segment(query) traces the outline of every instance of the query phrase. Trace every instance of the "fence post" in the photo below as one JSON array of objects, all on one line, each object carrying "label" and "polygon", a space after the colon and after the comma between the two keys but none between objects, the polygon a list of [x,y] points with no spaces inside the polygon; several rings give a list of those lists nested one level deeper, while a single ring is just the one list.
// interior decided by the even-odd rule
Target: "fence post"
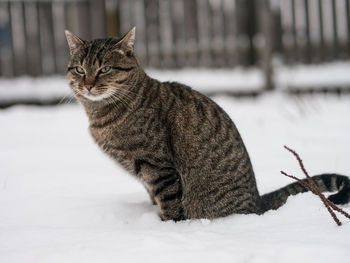
[{"label": "fence post", "polygon": [[260,5],[260,17],[259,17],[261,28],[262,40],[263,38],[262,44],[263,43],[260,49],[260,53],[261,65],[264,75],[264,90],[270,91],[274,89],[273,72],[272,64],[273,48],[273,32],[272,13],[270,4],[270,0],[261,0],[256,2]]},{"label": "fence post", "polygon": [[90,18],[89,16],[90,21],[91,33],[91,37],[92,39],[97,38],[105,38],[106,36],[106,19],[105,4],[105,0],[89,0],[90,8]]}]

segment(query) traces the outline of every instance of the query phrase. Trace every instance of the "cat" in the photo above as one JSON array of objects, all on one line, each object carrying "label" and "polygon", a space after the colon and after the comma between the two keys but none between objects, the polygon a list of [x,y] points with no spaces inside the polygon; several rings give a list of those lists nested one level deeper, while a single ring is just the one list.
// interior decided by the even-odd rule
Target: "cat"
[{"label": "cat", "polygon": [[[289,196],[308,191],[296,182],[270,193],[260,196],[257,187],[255,177],[249,156],[241,137],[234,124],[224,110],[209,98],[185,85],[174,82],[160,82],[147,76],[134,54],[135,27],[119,39],[115,38],[97,39],[90,41],[83,40],[69,31],[65,31],[71,57],[68,66],[68,76],[71,88],[76,98],[84,108],[89,119],[89,130],[94,141],[110,158],[120,164],[144,185],[153,203],[159,206],[161,219],[175,221],[200,218],[212,219],[233,214],[261,214],[272,209],[277,209],[284,204]],[[328,198],[336,204],[348,204],[350,197],[350,181],[348,177],[335,174],[324,174],[313,177],[321,191],[340,191]]]}]

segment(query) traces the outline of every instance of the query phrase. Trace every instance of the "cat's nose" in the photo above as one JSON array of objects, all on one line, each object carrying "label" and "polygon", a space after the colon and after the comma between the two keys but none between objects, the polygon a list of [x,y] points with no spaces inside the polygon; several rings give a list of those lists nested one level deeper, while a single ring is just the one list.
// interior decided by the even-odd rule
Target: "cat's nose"
[{"label": "cat's nose", "polygon": [[85,88],[90,92],[93,87],[93,85],[91,84],[85,84]]}]

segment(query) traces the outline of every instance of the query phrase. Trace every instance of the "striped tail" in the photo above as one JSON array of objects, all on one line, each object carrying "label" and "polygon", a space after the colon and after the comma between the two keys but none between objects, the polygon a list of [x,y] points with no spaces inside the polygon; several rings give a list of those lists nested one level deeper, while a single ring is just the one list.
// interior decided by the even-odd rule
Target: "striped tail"
[{"label": "striped tail", "polygon": [[[328,199],[335,204],[347,204],[350,200],[350,179],[346,176],[335,174],[322,174],[311,177],[312,178],[322,193],[323,192],[331,192],[338,191],[337,193],[329,196]],[[270,210],[275,210],[285,204],[289,196],[309,191],[297,182],[295,182],[284,187],[278,190],[266,194],[262,196],[263,208],[263,212]],[[307,183],[307,179],[302,180]]]}]

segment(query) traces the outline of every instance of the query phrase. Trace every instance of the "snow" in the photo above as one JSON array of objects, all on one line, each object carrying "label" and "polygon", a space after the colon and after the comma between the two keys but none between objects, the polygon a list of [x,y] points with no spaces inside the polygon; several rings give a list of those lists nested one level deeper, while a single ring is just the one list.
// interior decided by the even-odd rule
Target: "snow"
[{"label": "snow", "polygon": [[[203,68],[199,69],[188,68],[176,70],[169,70],[147,69],[146,72],[153,78],[163,81],[176,81],[190,86],[202,92],[206,93],[257,92],[261,91],[264,85],[264,77],[262,71],[258,68],[248,68],[236,67],[232,69],[207,69]],[[277,89],[281,91],[284,91],[290,88],[296,89],[319,89],[346,88],[350,86],[350,62],[331,62],[331,63],[315,65],[302,65],[284,66],[276,63],[273,76]],[[0,78],[0,104],[10,102],[14,100],[19,101],[36,101],[43,102],[49,100],[59,100],[63,98],[69,99],[70,90],[66,76],[49,76],[40,78],[20,77],[13,79]]]},{"label": "snow", "polygon": [[283,66],[276,67],[275,74],[275,78],[276,86],[282,89],[291,88],[296,88],[300,89],[307,88],[313,88],[317,89],[322,88],[335,88],[344,87],[348,88],[350,85],[350,62],[342,62],[338,61],[325,64],[307,65],[296,65],[287,67]]},{"label": "snow", "polygon": [[262,89],[264,78],[262,72],[257,68],[242,68],[238,67],[233,69],[194,69],[188,68],[177,70],[162,70],[150,69],[146,71],[152,77],[161,81],[174,81],[183,83],[202,92],[206,92],[211,93],[220,91],[221,92],[244,91],[258,91]]},{"label": "snow", "polygon": [[49,99],[61,98],[65,96],[70,93],[70,91],[67,77],[63,76],[52,76],[48,77],[34,78],[23,76],[24,77],[13,78],[15,79],[8,78],[4,78],[0,79],[0,102],[7,102],[13,100],[29,100],[38,99],[39,101],[43,101]]},{"label": "snow", "polygon": [[[50,107],[16,106],[0,111],[0,261],[5,263],[106,262],[265,262],[348,262],[350,246],[350,221],[342,216],[343,226],[337,226],[316,196],[309,193],[301,194],[290,198],[285,206],[276,211],[270,211],[263,215],[236,215],[214,220],[190,220],[177,223],[160,221],[157,215],[157,208],[151,205],[144,188],[97,149],[87,131],[87,119],[81,107],[76,104]],[[281,146],[285,144],[297,151],[303,159],[306,167],[310,173],[334,172],[350,175],[350,117],[350,96],[318,96],[289,97],[277,92],[254,99],[237,99],[220,96],[214,97],[215,101],[225,109],[236,123],[245,142],[254,166],[260,192],[265,193],[288,184],[291,180],[281,175],[280,169],[303,178],[295,158]],[[342,207],[350,213],[350,204]]]},{"label": "snow", "polygon": [[[186,84],[203,92],[214,92],[218,91],[222,92],[243,91],[258,91],[262,89],[263,77],[261,71],[256,68],[248,69],[237,68],[233,69],[222,69],[218,70],[208,69],[193,69],[171,70],[165,70],[147,69],[146,72],[152,77],[164,81],[176,81]],[[41,101],[59,99],[65,98],[69,99],[70,89],[69,90],[68,79],[64,76],[52,76],[37,78],[33,78],[24,76],[13,79],[9,78],[0,78],[0,103],[7,103],[14,100],[21,101],[36,100]]]}]

